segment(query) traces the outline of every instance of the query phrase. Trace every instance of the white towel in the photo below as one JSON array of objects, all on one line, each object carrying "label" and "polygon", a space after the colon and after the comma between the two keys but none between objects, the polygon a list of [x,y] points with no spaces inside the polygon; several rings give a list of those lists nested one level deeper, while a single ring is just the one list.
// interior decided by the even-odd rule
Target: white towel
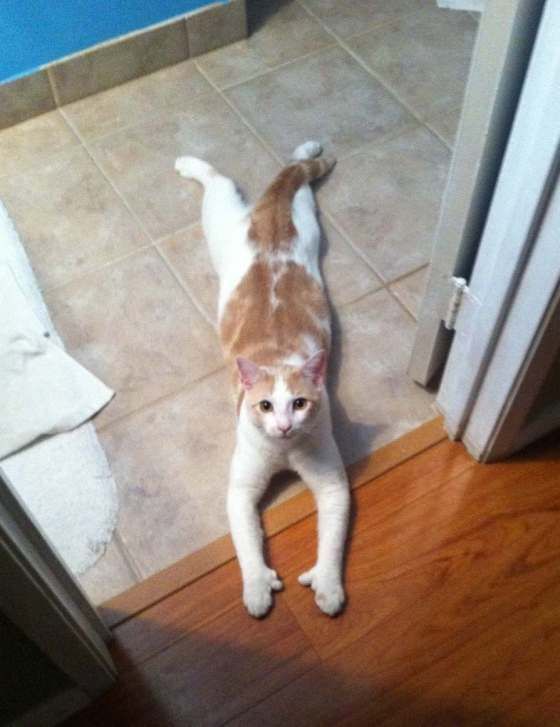
[{"label": "white towel", "polygon": [[0,459],[43,436],[71,430],[92,416],[110,401],[114,393],[52,341],[50,333],[35,314],[8,264],[0,264]]}]

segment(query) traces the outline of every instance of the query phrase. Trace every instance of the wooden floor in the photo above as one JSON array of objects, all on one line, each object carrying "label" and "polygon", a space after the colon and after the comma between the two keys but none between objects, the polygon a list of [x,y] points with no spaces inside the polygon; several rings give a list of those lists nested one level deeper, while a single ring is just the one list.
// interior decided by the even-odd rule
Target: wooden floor
[{"label": "wooden floor", "polygon": [[251,725],[416,725],[457,727],[464,725],[560,725],[560,447],[558,435],[503,464],[477,465],[459,444],[442,441],[354,491],[354,516],[347,566],[348,607],[334,621],[322,615],[314,605],[311,592],[297,584],[297,575],[314,563],[315,519],[310,516],[269,539],[270,561],[286,582],[270,616],[259,622],[248,617],[240,603],[240,581],[236,561],[230,561],[114,628],[113,655],[122,673],[119,684],[97,704],[71,721],[72,725]]}]

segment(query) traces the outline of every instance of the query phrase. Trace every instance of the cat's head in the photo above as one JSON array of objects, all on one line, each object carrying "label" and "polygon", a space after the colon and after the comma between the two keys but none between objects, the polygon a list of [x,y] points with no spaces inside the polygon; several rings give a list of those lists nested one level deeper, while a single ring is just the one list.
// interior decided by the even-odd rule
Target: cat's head
[{"label": "cat's head", "polygon": [[244,404],[254,425],[271,438],[282,439],[289,439],[311,429],[320,409],[325,383],[327,356],[325,351],[319,351],[300,366],[261,367],[247,359],[238,357],[236,361],[241,383],[245,391]]}]

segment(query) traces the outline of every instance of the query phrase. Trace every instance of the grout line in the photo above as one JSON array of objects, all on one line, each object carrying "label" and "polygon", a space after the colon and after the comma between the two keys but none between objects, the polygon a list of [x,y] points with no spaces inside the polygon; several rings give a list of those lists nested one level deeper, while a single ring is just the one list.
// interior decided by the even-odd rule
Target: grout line
[{"label": "grout line", "polygon": [[158,243],[154,243],[154,247],[163,263],[177,283],[188,299],[203,318],[212,328],[215,331],[217,331],[217,323],[211,319],[211,318],[200,304],[190,289],[176,271],[174,267],[160,248]]},{"label": "grout line", "polygon": [[57,86],[50,66],[45,69],[51,90],[51,91],[55,105],[59,109],[61,105]]},{"label": "grout line", "polygon": [[[428,119],[423,122],[424,126],[444,144],[450,151],[452,153],[454,152],[455,140],[451,142],[444,137],[436,128],[431,125],[432,120],[435,118],[435,114]],[[459,110],[459,118],[462,111],[461,105],[458,109],[447,109],[447,111],[454,110],[452,111]],[[455,138],[458,131],[458,126],[455,131]]]},{"label": "grout line", "polygon": [[175,230],[155,238],[154,243],[155,245],[164,244],[168,240],[174,236],[183,234],[189,231],[190,229],[195,227],[200,224],[200,220],[197,220]]},{"label": "grout line", "polygon": [[387,285],[391,286],[396,283],[398,283],[402,281],[408,277],[413,275],[431,264],[428,260],[428,262],[421,264],[407,272],[400,275],[391,280]]},{"label": "grout line", "polygon": [[386,286],[386,290],[392,298],[399,306],[413,321],[416,326],[417,323],[417,319],[408,308],[404,304],[395,294],[393,290],[388,286]]},{"label": "grout line", "polygon": [[[120,258],[119,262],[137,252],[152,247],[168,271],[172,276],[195,309],[205,322],[209,323],[212,328],[216,331],[216,324],[210,320],[210,319],[195,299],[190,290],[186,288],[170,263],[159,248],[157,242],[172,235],[177,234],[176,230],[158,238],[155,238],[127,201],[116,185],[105,172],[100,164],[97,162],[86,141],[79,133],[70,120],[63,114],[65,119],[70,127],[77,136],[88,155],[96,167],[126,208],[142,231],[150,241],[150,243]],[[116,259],[106,263],[98,269],[101,269],[118,261]],[[197,224],[197,220],[189,225],[181,229],[186,229]]]},{"label": "grout line", "polygon": [[[143,125],[158,119],[168,120],[185,114],[187,110],[183,107],[177,107],[166,110],[163,115],[158,111],[153,112],[121,126],[104,131],[88,138],[82,137],[83,144],[94,144],[116,135],[133,130]],[[83,101],[91,101],[96,95],[106,94],[151,77],[157,74],[168,70],[183,63],[195,63],[195,59],[188,58],[175,64],[170,65],[152,73],[144,75],[121,84],[99,92],[91,96],[61,105],[58,110],[63,111],[66,107],[81,103]],[[207,88],[191,94],[190,99],[200,99],[215,90],[209,83]],[[197,67],[197,69],[204,80],[207,80]],[[73,123],[67,117],[68,124]]]},{"label": "grout line", "polygon": [[233,103],[225,94],[209,77],[196,61],[194,61],[199,71],[213,88],[242,122],[245,126],[260,143],[265,149],[279,164],[284,165],[285,161],[275,151],[268,143],[246,119]]},{"label": "grout line", "polygon": [[430,261],[422,264],[410,271],[392,280],[387,279],[377,271],[373,265],[358,248],[356,248],[347,234],[335,219],[331,212],[327,209],[322,209],[321,213],[344,239],[370,270],[372,270],[381,281],[381,285],[378,289],[367,292],[355,299],[347,302],[342,306],[336,306],[340,311],[347,307],[360,301],[366,297],[385,289],[390,295],[407,314],[417,323],[417,319],[411,312],[398,298],[394,293],[391,288],[393,284],[402,280],[429,265]]},{"label": "grout line", "polygon": [[359,155],[365,155],[388,143],[415,130],[422,128],[423,124],[415,118],[409,122],[407,121],[403,126],[386,132],[378,138],[365,143],[357,148],[342,155],[337,155],[337,162],[342,162]]},{"label": "grout line", "polygon": [[[433,133],[432,129],[427,126],[421,115],[405,100],[400,96],[399,92],[395,89],[384,79],[371,68],[356,52],[351,49],[346,40],[340,37],[337,33],[324,24],[320,18],[311,10],[304,5],[298,4],[305,9],[307,13],[320,23],[324,30],[332,36],[343,50],[353,58],[356,63],[382,86],[420,125],[425,127]],[[389,21],[378,26],[373,27],[366,31],[350,36],[347,40],[352,40],[357,37],[362,37],[376,29],[383,27],[389,23]],[[421,10],[410,12],[411,15],[416,14],[420,14]],[[438,140],[441,138],[436,135]],[[447,142],[443,142],[447,146]]]},{"label": "grout line", "polygon": [[60,107],[60,110],[67,122],[81,142],[83,147],[94,164],[103,177],[108,183],[139,227],[152,243],[155,241],[152,235],[139,217],[129,204],[124,196],[113,181],[105,172],[103,168],[93,154],[87,140],[83,138],[68,116],[64,112],[64,107]]},{"label": "grout line", "polygon": [[194,380],[149,402],[144,403],[144,404],[102,424],[98,424],[93,419],[97,433],[102,432],[110,428],[114,425],[153,406],[184,392],[188,391],[192,388],[222,371],[226,372],[226,365],[222,364],[221,366],[206,373]]},{"label": "grout line", "polygon": [[232,82],[222,87],[217,86],[215,87],[222,91],[228,91],[263,77],[265,77],[278,70],[286,67],[319,54],[324,51],[337,47],[337,41],[333,40],[332,42],[327,43],[319,48],[315,49],[304,54],[272,66],[267,66],[265,69],[239,81]]},{"label": "grout line", "polygon": [[372,69],[349,47],[341,41],[341,47],[373,78],[392,96],[394,100],[402,106],[417,122],[420,126],[424,128],[430,133],[447,148],[451,149],[448,143],[443,140],[429,127],[424,119],[408,102],[403,99],[398,91],[394,88],[381,76]]},{"label": "grout line", "polygon": [[60,290],[75,283],[82,281],[90,275],[98,272],[106,268],[119,263],[141,252],[144,252],[154,247],[154,243],[150,242],[140,246],[128,252],[99,264],[98,266],[94,266],[67,280],[54,286],[42,288],[42,292],[47,295]]},{"label": "grout line", "polygon": [[353,242],[349,235],[340,224],[327,205],[323,203],[320,207],[320,212],[335,229],[338,233],[344,239],[354,252],[371,271],[379,278],[382,287],[386,287],[387,281],[383,275],[378,271],[365,255]]},{"label": "grout line", "polygon": [[[335,38],[337,42],[351,40],[366,35],[371,32],[379,30],[397,22],[397,17],[393,18],[389,17],[385,19],[374,22],[365,29],[351,34],[345,38],[343,38],[315,13],[312,9],[308,8],[303,0],[295,0],[296,3],[321,25],[324,30]],[[411,10],[402,13],[403,16],[417,15],[423,12],[422,8]]]}]

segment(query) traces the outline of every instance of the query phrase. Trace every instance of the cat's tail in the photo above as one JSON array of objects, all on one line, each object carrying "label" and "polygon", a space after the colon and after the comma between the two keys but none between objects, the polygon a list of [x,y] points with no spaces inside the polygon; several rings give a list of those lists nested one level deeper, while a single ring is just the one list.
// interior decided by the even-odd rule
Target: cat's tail
[{"label": "cat's tail", "polygon": [[334,166],[336,160],[318,156],[322,153],[322,145],[313,141],[308,141],[296,148],[293,157],[294,161],[283,169],[276,177],[255,206],[251,215],[251,225],[249,231],[249,237],[255,242],[274,247],[287,242],[293,238],[295,231],[292,219],[292,202],[298,190],[303,186],[327,174]]}]

